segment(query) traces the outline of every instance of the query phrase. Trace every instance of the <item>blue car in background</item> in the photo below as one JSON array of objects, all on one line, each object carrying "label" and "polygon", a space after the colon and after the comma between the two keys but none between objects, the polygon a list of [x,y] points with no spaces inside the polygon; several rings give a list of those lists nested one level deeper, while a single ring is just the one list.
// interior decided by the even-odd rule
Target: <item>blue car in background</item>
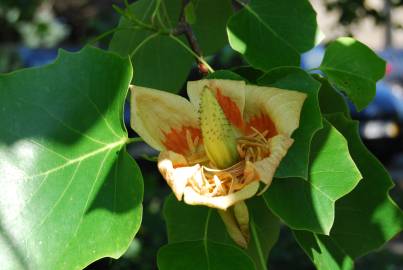
[{"label": "blue car in background", "polygon": [[[364,142],[371,151],[381,160],[386,162],[393,158],[395,155],[403,152],[403,51],[390,49],[379,53],[380,56],[387,61],[387,69],[385,77],[377,83],[376,95],[373,101],[362,111],[358,112],[352,103],[346,98],[348,104],[350,108],[352,118],[360,121],[360,134]],[[323,46],[319,46],[302,55],[302,68],[307,69],[315,68],[319,66],[323,58],[325,50]]]}]

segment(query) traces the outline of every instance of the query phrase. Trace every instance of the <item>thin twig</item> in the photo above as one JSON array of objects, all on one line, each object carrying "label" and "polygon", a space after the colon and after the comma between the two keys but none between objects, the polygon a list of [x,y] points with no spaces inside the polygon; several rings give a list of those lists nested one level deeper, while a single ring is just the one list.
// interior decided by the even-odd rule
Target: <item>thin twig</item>
[{"label": "thin twig", "polygon": [[159,35],[160,33],[158,32],[156,32],[148,36],[139,43],[136,47],[130,54],[130,58],[134,58],[133,57],[137,52],[140,48],[141,48],[148,42],[152,39]]},{"label": "thin twig", "polygon": [[[190,0],[183,0],[181,9],[180,20],[177,27],[172,31],[171,36],[175,35],[175,36],[179,35],[184,34],[187,40],[191,47],[192,53],[195,57],[198,63],[199,71],[202,75],[207,75],[208,72],[214,72],[214,71],[203,58],[203,55],[199,45],[196,37],[191,27],[186,20],[185,15],[185,8],[189,1]],[[180,41],[178,38],[176,41]],[[179,42],[182,43],[184,42]]]},{"label": "thin twig", "polygon": [[[200,56],[194,51],[185,44],[182,40],[175,36],[176,35],[171,34],[170,37],[174,40],[190,53],[195,57],[199,64],[202,64],[209,72],[213,73],[214,71],[214,69]],[[200,69],[200,66],[199,67]]]}]

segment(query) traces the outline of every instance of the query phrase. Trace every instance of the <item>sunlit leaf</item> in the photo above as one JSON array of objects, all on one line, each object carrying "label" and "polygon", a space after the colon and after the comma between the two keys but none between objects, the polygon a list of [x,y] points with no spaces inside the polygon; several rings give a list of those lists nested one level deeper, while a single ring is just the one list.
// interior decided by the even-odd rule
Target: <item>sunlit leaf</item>
[{"label": "sunlit leaf", "polygon": [[359,136],[357,122],[350,120],[341,114],[332,114],[327,117],[332,124],[348,139],[350,152],[363,177],[357,187],[349,194],[336,202],[336,211],[335,222],[329,236],[318,236],[308,232],[294,232],[297,240],[314,262],[321,269],[330,269],[325,266],[330,263],[336,266],[331,269],[351,269],[351,260],[377,249],[383,245],[403,229],[403,213],[391,199],[387,192],[393,187],[393,183],[384,167],[363,145]]},{"label": "sunlit leaf", "polygon": [[335,202],[353,190],[361,178],[360,174],[352,159],[349,154],[346,140],[339,132],[326,121],[324,121],[324,128],[317,132],[313,139],[310,154],[310,163],[308,181],[301,178],[292,178],[276,179],[264,195],[271,210],[283,220],[289,227],[299,230],[307,230],[323,234],[329,234],[331,228],[334,222]]},{"label": "sunlit leaf", "polygon": [[338,39],[330,44],[326,49],[324,57],[319,69],[328,77],[330,82],[336,86],[340,90],[346,93],[360,111],[367,106],[375,96],[376,88],[376,82],[384,76],[386,62],[379,57],[369,48],[358,41],[351,38],[344,37]]},{"label": "sunlit leaf", "polygon": [[123,254],[129,245],[140,225],[142,210],[141,204],[143,190],[141,174],[136,164],[125,150],[127,135],[123,123],[123,105],[132,73],[130,61],[94,48],[87,47],[78,53],[61,52],[55,63],[42,68],[28,69],[0,76],[0,232],[0,260],[2,269],[81,269],[97,259],[107,256],[116,258]]},{"label": "sunlit leaf", "polygon": [[227,30],[230,44],[233,49],[241,53],[252,66],[267,71],[275,67],[282,66],[298,66],[300,61],[300,53],[308,50],[313,47],[315,38],[316,26],[316,16],[315,12],[308,1],[304,0],[251,0],[241,11],[232,16],[228,22]]}]

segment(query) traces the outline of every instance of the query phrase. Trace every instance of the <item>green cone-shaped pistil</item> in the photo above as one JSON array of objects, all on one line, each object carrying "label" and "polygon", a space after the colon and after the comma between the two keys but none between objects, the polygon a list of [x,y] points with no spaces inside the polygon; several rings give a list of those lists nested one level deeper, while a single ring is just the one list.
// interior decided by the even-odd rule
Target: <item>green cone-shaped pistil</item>
[{"label": "green cone-shaped pistil", "polygon": [[230,124],[223,111],[211,90],[206,86],[202,91],[201,95],[200,110],[200,122],[205,150],[208,157],[218,169],[223,169],[229,167],[234,164],[239,160],[239,155],[237,151],[235,134]]}]

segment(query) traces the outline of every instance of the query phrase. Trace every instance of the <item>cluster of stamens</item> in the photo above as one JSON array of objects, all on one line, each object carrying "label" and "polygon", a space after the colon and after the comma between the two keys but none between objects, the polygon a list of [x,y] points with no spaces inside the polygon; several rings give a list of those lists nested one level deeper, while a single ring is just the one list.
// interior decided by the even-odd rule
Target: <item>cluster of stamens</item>
[{"label": "cluster of stamens", "polygon": [[[187,156],[188,165],[201,164],[201,177],[192,178],[189,183],[195,191],[202,195],[211,196],[211,197],[227,195],[242,189],[246,185],[253,181],[257,180],[253,171],[248,171],[246,167],[252,163],[260,160],[270,155],[269,146],[269,141],[266,137],[269,131],[261,132],[260,132],[252,127],[253,133],[249,135],[237,138],[237,150],[241,159],[241,160],[230,167],[223,169],[217,169],[208,158],[205,153],[199,137],[192,138],[189,131],[186,137],[190,152]],[[245,175],[247,171],[249,175]]]}]

